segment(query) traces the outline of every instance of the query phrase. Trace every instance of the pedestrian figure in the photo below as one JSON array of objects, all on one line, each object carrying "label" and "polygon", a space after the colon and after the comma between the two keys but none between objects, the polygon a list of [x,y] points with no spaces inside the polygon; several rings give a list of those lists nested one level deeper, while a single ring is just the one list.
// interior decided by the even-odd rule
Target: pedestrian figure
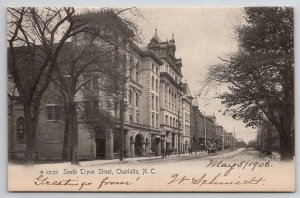
[{"label": "pedestrian figure", "polygon": [[124,149],[124,157],[126,160],[127,154],[127,149]]},{"label": "pedestrian figure", "polygon": [[161,153],[162,151],[162,158],[165,158],[166,152],[165,148],[162,148]]}]

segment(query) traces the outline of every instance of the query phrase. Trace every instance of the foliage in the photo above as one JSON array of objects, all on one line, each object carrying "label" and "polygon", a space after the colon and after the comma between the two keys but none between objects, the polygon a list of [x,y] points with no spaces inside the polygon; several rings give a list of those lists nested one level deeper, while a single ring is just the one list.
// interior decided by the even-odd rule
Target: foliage
[{"label": "foliage", "polygon": [[227,84],[228,91],[220,94],[219,97],[228,109],[224,112],[229,114],[236,119],[242,119],[247,125],[253,127],[257,126],[265,115],[270,122],[274,125],[279,133],[280,139],[280,150],[282,159],[291,159],[294,154],[293,142],[294,138],[293,122],[294,118],[294,24],[293,9],[289,7],[266,7],[252,8],[245,8],[245,12],[247,24],[236,27],[237,38],[239,47],[238,51],[226,59],[220,58],[222,63],[211,66],[206,82],[208,84]]},{"label": "foliage", "polygon": [[229,92],[221,93],[219,97],[228,109],[227,112],[231,114],[233,118],[240,118],[250,126],[256,126],[262,117],[260,111],[269,115],[271,111],[278,114],[282,108],[287,108],[293,113],[294,103],[293,99],[294,95],[294,61],[293,57],[294,53],[293,40],[293,10],[289,8],[275,7],[277,8],[246,8],[245,12],[247,16],[247,24],[235,28],[238,36],[239,48],[238,52],[230,56],[228,60],[221,59],[223,63],[211,66],[207,80],[208,83],[227,83]]}]

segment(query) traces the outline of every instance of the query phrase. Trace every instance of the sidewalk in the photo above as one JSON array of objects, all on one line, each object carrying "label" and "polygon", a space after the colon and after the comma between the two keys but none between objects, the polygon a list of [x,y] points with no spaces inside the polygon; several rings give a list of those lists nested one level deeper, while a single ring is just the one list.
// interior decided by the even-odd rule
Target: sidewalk
[{"label": "sidewalk", "polygon": [[[167,158],[162,158],[162,156],[144,157],[139,157],[129,158],[123,159],[123,161],[118,160],[120,159],[105,160],[107,159],[99,159],[91,161],[81,161],[79,162],[79,166],[94,166],[109,165],[113,165],[131,163],[141,163],[145,162],[146,163],[151,161],[155,161],[160,162],[158,161],[164,162],[162,161],[181,160],[190,160],[200,158],[208,157],[208,156],[207,152],[198,151],[196,155],[193,151],[193,154],[188,154],[188,153],[177,155],[172,155],[165,157]],[[41,163],[41,162],[34,165],[36,167],[47,165],[51,166],[62,167],[66,166],[71,165],[70,162],[49,162]],[[228,150],[230,149],[218,152],[217,151],[217,156],[222,154],[229,153],[234,151],[236,150]],[[10,163],[10,165],[15,166],[22,165],[22,163]],[[212,155],[210,156],[214,156],[216,155]]]},{"label": "sidewalk", "polygon": [[[122,160],[124,161],[120,161],[119,159],[108,160],[102,159],[104,160],[85,161],[81,161],[79,165],[86,166],[105,165],[121,164],[130,163],[146,162],[151,161],[164,161],[177,159],[184,160],[201,158],[206,157],[208,156],[207,152],[198,151],[196,155],[193,151],[193,154],[189,154],[187,153],[178,155],[172,155],[165,157],[167,158],[162,158],[162,156],[152,156],[151,158],[149,157],[141,157],[127,158]],[[221,151],[216,154],[217,155],[223,154],[224,153],[231,152],[234,150],[224,150],[226,151]]]}]

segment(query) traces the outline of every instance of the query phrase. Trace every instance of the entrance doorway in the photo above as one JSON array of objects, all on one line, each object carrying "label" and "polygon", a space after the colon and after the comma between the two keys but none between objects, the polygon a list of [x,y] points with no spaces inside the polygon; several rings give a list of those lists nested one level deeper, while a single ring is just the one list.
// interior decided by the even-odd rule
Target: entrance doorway
[{"label": "entrance doorway", "polygon": [[141,134],[137,134],[139,135],[136,135],[135,140],[135,156],[141,157],[142,155],[142,151],[143,147],[142,149],[143,141],[143,136]]},{"label": "entrance doorway", "polygon": [[96,139],[96,158],[101,159],[105,159],[106,146],[106,142],[105,138],[98,138],[100,139]]}]

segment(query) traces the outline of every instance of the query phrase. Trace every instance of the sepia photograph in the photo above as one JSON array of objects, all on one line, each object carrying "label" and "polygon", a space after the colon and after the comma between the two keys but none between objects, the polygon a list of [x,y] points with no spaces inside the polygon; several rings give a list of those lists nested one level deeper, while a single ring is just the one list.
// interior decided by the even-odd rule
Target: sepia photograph
[{"label": "sepia photograph", "polygon": [[8,7],[6,15],[7,85],[8,191],[87,192],[295,192],[295,106],[294,83],[294,8],[289,6],[247,7],[127,7]]}]

